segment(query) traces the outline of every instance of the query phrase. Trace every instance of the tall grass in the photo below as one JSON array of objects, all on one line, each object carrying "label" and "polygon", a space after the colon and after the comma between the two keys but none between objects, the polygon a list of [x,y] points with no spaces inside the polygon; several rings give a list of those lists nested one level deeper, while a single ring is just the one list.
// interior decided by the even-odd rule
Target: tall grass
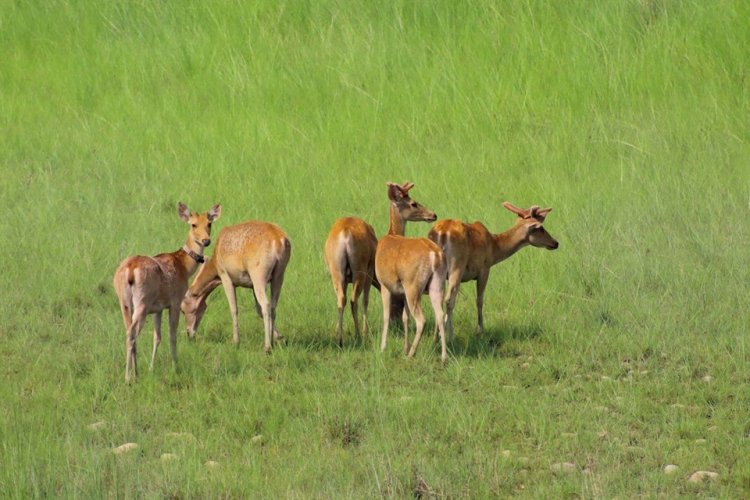
[{"label": "tall grass", "polygon": [[[192,3],[52,0],[0,3],[0,254],[4,256],[0,330],[0,491],[8,497],[407,496],[424,480],[433,494],[449,496],[745,496],[750,492],[747,303],[750,192],[749,89],[750,4],[738,1],[405,2],[325,1]],[[545,226],[562,244],[554,253],[526,249],[494,270],[485,300],[487,337],[475,338],[474,286],[466,283],[459,297],[451,361],[443,370],[429,341],[411,363],[402,358],[396,337],[384,355],[371,338],[339,349],[334,345],[335,303],[321,254],[325,234],[335,218],[356,213],[384,234],[387,223],[386,181],[415,181],[414,197],[444,217],[479,220],[499,232],[514,220],[500,202],[555,207]],[[200,211],[219,201],[224,207],[219,226],[250,219],[273,220],[286,230],[294,245],[277,320],[288,344],[266,358],[260,351],[261,327],[248,292],[240,293],[241,347],[229,345],[230,319],[221,291],[213,296],[197,342],[179,341],[180,370],[172,372],[166,351],[133,387],[124,385],[124,334],[110,280],[117,263],[126,256],[176,250],[187,234],[174,208],[179,200]],[[720,480],[697,487],[684,481],[697,468],[717,471]],[[380,303],[376,294],[370,308],[371,331],[380,329]],[[140,451],[115,457],[111,447],[137,441]],[[577,464],[571,475],[550,470],[558,461]],[[409,235],[426,235],[428,225],[411,224]],[[150,342],[149,325],[140,339],[142,357]],[[667,462],[680,465],[676,476],[661,472]],[[159,460],[167,451],[179,455],[172,463]],[[105,428],[91,432],[86,425],[102,420]]]}]

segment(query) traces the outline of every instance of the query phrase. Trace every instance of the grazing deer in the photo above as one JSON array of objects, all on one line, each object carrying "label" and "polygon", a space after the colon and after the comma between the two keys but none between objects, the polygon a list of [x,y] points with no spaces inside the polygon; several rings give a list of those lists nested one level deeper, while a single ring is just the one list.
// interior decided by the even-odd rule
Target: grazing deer
[{"label": "grazing deer", "polygon": [[508,258],[527,245],[554,250],[560,245],[545,229],[542,225],[551,208],[541,209],[535,205],[528,209],[522,209],[504,201],[503,206],[518,216],[514,225],[503,233],[491,234],[481,222],[467,224],[457,220],[439,220],[428,234],[429,239],[435,242],[441,247],[447,261],[448,271],[448,284],[445,297],[447,314],[447,327],[449,338],[453,336],[452,316],[460,283],[476,280],[478,322],[477,333],[482,334],[484,330],[483,319],[483,296],[492,266]]},{"label": "grazing deer", "polygon": [[370,288],[373,283],[375,272],[375,254],[378,241],[373,228],[362,219],[355,217],[345,217],[337,220],[333,225],[325,242],[324,249],[325,259],[337,298],[338,316],[337,337],[339,346],[343,346],[343,320],[348,282],[352,283],[353,287],[350,303],[356,338],[360,336],[360,326],[357,309],[360,295],[362,295],[362,332],[365,336],[368,330],[367,315]]},{"label": "grazing deer", "polygon": [[173,363],[177,364],[176,347],[176,333],[179,320],[180,304],[188,287],[188,279],[195,271],[199,263],[204,262],[203,254],[204,248],[210,245],[211,223],[220,217],[221,207],[217,204],[209,212],[201,214],[190,212],[185,204],[178,203],[178,216],[190,225],[189,234],[185,245],[175,252],[160,254],[154,257],[140,256],[131,256],[122,261],[114,275],[113,284],[119,300],[126,331],[126,365],[125,378],[127,382],[137,375],[136,339],[142,328],[147,314],[154,314],[154,341],[150,367],[153,369],[157,349],[161,341],[161,317],[164,309],[169,309],[169,325],[170,345]]},{"label": "grazing deer", "polygon": [[[291,255],[291,243],[284,232],[276,224],[254,221],[223,228],[218,237],[215,251],[211,258],[198,272],[182,302],[182,310],[185,315],[188,337],[194,335],[206,309],[206,298],[218,285],[222,284],[229,303],[232,318],[233,340],[235,344],[239,343],[238,310],[236,296],[236,287],[251,288],[254,292],[257,313],[263,319],[265,335],[264,351],[269,354],[273,347],[273,338],[282,339],[275,325],[276,310],[284,278],[284,274]],[[270,283],[270,301],[266,290]]]},{"label": "grazing deer", "polygon": [[[412,183],[399,184],[388,183],[388,195],[391,202],[390,211],[390,224],[388,233],[377,243],[375,269],[379,283],[383,305],[383,327],[381,343],[381,350],[385,350],[389,325],[392,296],[406,296],[402,316],[404,327],[404,350],[410,358],[414,356],[422,335],[425,322],[420,300],[423,292],[428,291],[435,314],[435,319],[442,344],[441,361],[447,361],[447,350],[444,332],[443,297],[443,287],[446,275],[446,271],[443,254],[438,245],[425,238],[404,238],[406,221],[436,221],[436,214],[409,198],[408,191],[414,187]],[[410,350],[408,344],[408,320],[410,312],[414,317],[416,325],[415,337]]]}]

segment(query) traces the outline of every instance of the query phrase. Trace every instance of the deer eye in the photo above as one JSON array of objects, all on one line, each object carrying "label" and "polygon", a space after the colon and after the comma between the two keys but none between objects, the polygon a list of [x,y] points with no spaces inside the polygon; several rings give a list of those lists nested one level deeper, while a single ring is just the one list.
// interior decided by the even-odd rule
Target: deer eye
[{"label": "deer eye", "polygon": [[196,228],[197,226],[197,225],[193,223],[192,225],[191,223],[192,228]]},{"label": "deer eye", "polygon": [[411,202],[410,203],[410,207],[415,208],[417,207],[417,203],[413,201]]}]

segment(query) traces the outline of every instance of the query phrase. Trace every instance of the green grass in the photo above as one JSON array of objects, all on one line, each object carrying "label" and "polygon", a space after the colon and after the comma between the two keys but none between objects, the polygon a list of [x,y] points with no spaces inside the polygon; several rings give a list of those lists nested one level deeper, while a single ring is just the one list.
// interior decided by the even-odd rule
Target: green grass
[{"label": "green grass", "polygon": [[[539,498],[665,496],[741,497],[750,495],[750,352],[747,346],[750,212],[750,4],[742,1],[650,0],[542,2],[357,1],[168,3],[137,2],[7,1],[0,3],[0,254],[4,256],[0,335],[0,495],[10,497],[408,497],[422,479],[434,495],[454,497],[526,496]],[[414,198],[444,217],[480,220],[497,232],[514,221],[501,202],[555,207],[544,226],[562,243],[555,253],[528,248],[493,270],[485,300],[486,338],[475,338],[474,284],[463,286],[456,311],[457,338],[445,369],[428,339],[414,360],[403,359],[396,330],[384,355],[376,347],[381,315],[379,295],[372,293],[369,340],[335,347],[335,300],[322,258],[322,243],[334,219],[351,213],[366,218],[383,235],[387,226],[386,181],[415,181]],[[288,344],[269,357],[262,354],[262,328],[247,290],[239,294],[242,345],[232,346],[228,307],[221,291],[213,295],[196,343],[179,337],[180,368],[176,373],[163,346],[153,373],[144,370],[134,386],[124,384],[124,331],[110,277],[124,256],[176,250],[187,234],[175,211],[178,200],[202,212],[218,201],[224,207],[218,227],[250,219],[272,220],[286,230],[294,245],[277,319]],[[718,481],[696,486],[685,481],[695,469],[719,472]],[[140,367],[147,367],[151,320],[139,340]],[[139,451],[115,457],[112,447],[136,441]],[[573,473],[552,472],[557,462],[575,462]],[[409,235],[426,235],[428,224],[410,224]],[[673,476],[661,471],[668,462],[681,467]],[[179,456],[162,463],[163,452]]]}]

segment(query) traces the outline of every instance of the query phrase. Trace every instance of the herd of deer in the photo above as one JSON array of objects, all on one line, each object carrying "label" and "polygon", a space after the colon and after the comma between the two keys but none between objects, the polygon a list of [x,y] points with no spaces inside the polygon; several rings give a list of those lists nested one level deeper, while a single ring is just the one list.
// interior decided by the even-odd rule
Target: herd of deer
[{"label": "herd of deer", "polygon": [[[393,302],[401,302],[405,354],[414,356],[424,330],[425,320],[421,307],[421,294],[428,293],[434,310],[437,335],[441,343],[441,361],[447,361],[446,333],[453,338],[452,317],[460,282],[476,281],[478,333],[483,331],[483,297],[491,267],[528,245],[555,250],[559,244],[542,225],[551,208],[521,209],[507,202],[502,205],[517,215],[516,223],[505,232],[493,234],[480,222],[469,224],[456,220],[440,220],[431,229],[427,238],[404,237],[406,221],[436,222],[437,215],[412,199],[408,193],[415,185],[387,183],[390,202],[390,223],[387,235],[378,240],[371,225],[356,217],[345,217],[335,222],[325,242],[324,253],[337,298],[338,314],[337,336],[339,345],[343,345],[343,323],[348,283],[352,284],[350,303],[356,337],[367,333],[367,309],[371,285],[380,290],[383,308],[381,350],[385,350]],[[113,280],[126,329],[126,382],[137,374],[136,339],[148,314],[154,314],[154,335],[151,368],[161,339],[161,314],[169,308],[169,336],[172,359],[176,365],[176,340],[180,311],[184,312],[188,337],[193,337],[206,309],[206,298],[219,284],[223,285],[231,310],[234,342],[239,343],[236,287],[253,288],[257,312],[263,319],[265,333],[264,350],[270,353],[274,341],[282,338],[275,325],[275,314],[292,246],[285,233],[275,224],[251,221],[221,229],[213,256],[205,262],[204,249],[209,246],[212,222],[220,218],[221,206],[216,205],[206,213],[191,213],[183,203],[178,204],[179,217],[190,225],[186,244],[176,252],[160,254],[154,257],[130,256],[119,265]],[[410,348],[408,341],[408,321],[411,314],[416,322],[416,333]],[[360,326],[357,306],[362,296],[362,321]],[[203,264],[190,287],[187,279]]]}]

